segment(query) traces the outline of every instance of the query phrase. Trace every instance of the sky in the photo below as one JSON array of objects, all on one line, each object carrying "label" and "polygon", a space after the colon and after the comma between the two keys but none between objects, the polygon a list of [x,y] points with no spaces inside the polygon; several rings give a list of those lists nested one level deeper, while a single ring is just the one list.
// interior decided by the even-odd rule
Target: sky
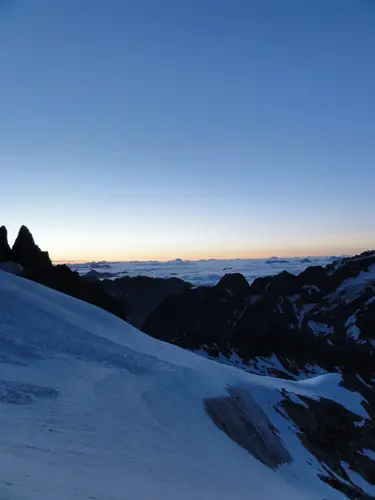
[{"label": "sky", "polygon": [[12,243],[21,224],[28,225],[38,244],[56,260],[148,260],[342,254],[375,248],[375,137],[375,0],[149,0],[0,0],[0,224],[6,224]]}]

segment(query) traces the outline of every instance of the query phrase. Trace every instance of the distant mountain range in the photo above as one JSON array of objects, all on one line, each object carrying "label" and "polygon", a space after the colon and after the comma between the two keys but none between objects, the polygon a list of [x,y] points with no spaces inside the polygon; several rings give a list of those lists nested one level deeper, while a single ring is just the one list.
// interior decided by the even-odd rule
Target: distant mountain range
[{"label": "distant mountain range", "polygon": [[111,262],[93,262],[68,264],[70,268],[83,275],[93,271],[106,275],[102,277],[116,278],[126,276],[136,276],[140,275],[159,278],[172,277],[177,277],[196,286],[206,285],[211,286],[216,285],[225,273],[241,273],[250,283],[256,278],[280,273],[285,270],[294,274],[300,273],[309,265],[320,265],[324,266],[333,261],[338,259],[337,257],[317,256],[313,257],[301,257],[279,258],[275,257],[264,259],[217,259],[185,260],[177,259],[165,262],[157,261],[145,261],[129,262],[125,261]]}]

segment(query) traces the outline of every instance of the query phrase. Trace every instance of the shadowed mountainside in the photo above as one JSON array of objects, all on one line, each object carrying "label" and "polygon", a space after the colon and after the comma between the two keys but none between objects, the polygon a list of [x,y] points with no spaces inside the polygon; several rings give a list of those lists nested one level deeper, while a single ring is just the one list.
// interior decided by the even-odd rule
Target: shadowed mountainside
[{"label": "shadowed mountainside", "polygon": [[276,363],[265,369],[266,373],[294,378],[315,366],[324,371],[337,371],[347,373],[360,373],[365,377],[371,377],[374,371],[375,345],[375,252],[367,252],[361,255],[336,261],[326,267],[312,266],[296,276],[285,271],[275,276],[256,279],[250,286],[241,274],[225,275],[215,287],[199,287],[167,299],[151,313],[143,328],[145,332],[153,336],[222,360],[259,373],[263,358],[276,357]]}]

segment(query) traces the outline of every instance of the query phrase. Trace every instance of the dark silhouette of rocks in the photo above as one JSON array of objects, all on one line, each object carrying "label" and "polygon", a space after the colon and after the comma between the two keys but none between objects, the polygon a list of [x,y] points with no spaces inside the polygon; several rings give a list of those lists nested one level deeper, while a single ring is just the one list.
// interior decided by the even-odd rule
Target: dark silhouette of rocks
[{"label": "dark silhouette of rocks", "polygon": [[6,261],[10,260],[11,256],[11,249],[8,242],[7,231],[6,227],[1,225],[0,230],[0,262],[2,261]]},{"label": "dark silhouette of rocks", "polygon": [[47,252],[40,249],[38,245],[35,244],[32,234],[26,226],[21,226],[19,232],[12,249],[12,260],[18,263],[28,270],[40,270],[51,267],[52,263]]},{"label": "dark silhouette of rocks", "polygon": [[87,273],[82,276],[86,279],[92,279],[96,280],[101,278],[101,273],[93,269]]},{"label": "dark silhouette of rocks", "polygon": [[178,295],[191,289],[191,285],[178,278],[155,278],[144,276],[137,276],[133,277],[126,276],[111,280],[103,280],[102,285],[107,294],[119,301],[126,304],[128,321],[136,327],[141,328],[150,314],[166,297]]},{"label": "dark silhouette of rocks", "polygon": [[249,283],[243,275],[239,273],[231,273],[229,274],[225,274],[220,280],[216,286],[219,288],[232,292],[235,295],[245,295],[249,293],[250,287]]},{"label": "dark silhouette of rocks", "polygon": [[361,382],[359,378],[354,376],[345,376],[340,385],[360,395],[363,399],[363,404],[370,418],[365,419],[353,413],[337,402],[324,398],[316,400],[303,396],[298,396],[302,403],[296,402],[297,397],[290,398],[287,392],[283,391],[283,399],[279,406],[283,409],[283,414],[288,416],[297,427],[298,431],[297,435],[303,445],[323,465],[319,478],[345,494],[348,499],[367,499],[374,498],[366,494],[358,485],[354,484],[343,466],[345,463],[350,465],[350,469],[360,476],[371,485],[375,487],[375,461],[364,450],[369,450],[375,454],[375,429],[372,422],[375,415],[375,390],[367,383]]},{"label": "dark silhouette of rocks", "polygon": [[290,262],[291,261],[284,259],[272,258],[265,261],[266,264],[289,264]]},{"label": "dark silhouette of rocks", "polygon": [[90,268],[93,269],[110,269],[111,267],[111,265],[107,263],[103,262],[97,262],[99,263],[91,262],[93,263],[89,263]]},{"label": "dark silhouette of rocks", "polygon": [[99,272],[94,269],[91,269],[89,272],[83,275],[83,278],[87,280],[100,280],[110,278],[116,276],[116,273],[108,272]]},{"label": "dark silhouette of rocks", "polygon": [[[277,275],[257,279],[249,286],[243,276],[225,275],[216,287],[199,287],[173,297],[167,297],[150,315],[143,328],[146,333],[189,349],[206,351],[211,356],[223,356],[230,360],[231,354],[236,354],[249,369],[262,358],[275,356],[280,368],[268,367],[268,374],[295,378],[313,366],[329,371],[367,375],[374,374],[375,340],[375,252],[367,252],[358,256],[337,261],[324,268],[320,266],[311,266],[297,276],[285,271]],[[350,288],[351,279],[366,275],[370,276],[354,288]],[[234,282],[237,286],[227,285]]]},{"label": "dark silhouette of rocks", "polygon": [[94,281],[86,280],[76,272],[71,270],[67,265],[58,265],[41,269],[39,268],[37,272],[33,271],[26,272],[26,277],[54,289],[102,308],[118,316],[123,319],[127,317],[125,304],[120,302],[107,294],[99,280]]},{"label": "dark silhouette of rocks", "polygon": [[116,273],[95,271],[98,269],[109,269],[110,265],[104,262],[100,263],[90,263],[91,269],[85,276],[81,276],[66,265],[53,265],[47,252],[41,250],[35,242],[31,233],[26,226],[22,225],[12,249],[7,244],[7,235],[6,228],[2,227],[0,231],[2,255],[2,260],[10,260],[6,271],[19,273],[23,269],[22,276],[39,283],[102,308],[118,316],[123,319],[127,319],[136,326],[141,327],[152,310],[160,304],[167,296],[181,293],[190,289],[191,285],[177,278],[163,279],[151,278],[143,276],[128,278],[111,279]]},{"label": "dark silhouette of rocks", "polygon": [[[246,309],[250,294],[250,286],[242,275],[233,275],[223,277],[215,287],[198,287],[184,292],[178,295],[168,297],[151,313],[142,330],[151,335],[187,348],[198,349],[203,345],[220,345],[220,350],[227,351],[235,324]],[[237,293],[241,290],[245,290],[245,293]]]},{"label": "dark silhouette of rocks", "polygon": [[[126,309],[125,305],[107,294],[99,281],[93,283],[80,277],[78,273],[73,271],[67,265],[60,265],[54,266],[49,257],[48,252],[42,251],[36,243],[30,231],[26,226],[22,226],[20,230],[8,257],[13,264],[14,269],[19,271],[21,269],[14,266],[21,266],[23,277],[39,283],[102,308],[126,320]],[[6,234],[6,230],[2,229],[2,235]]]}]

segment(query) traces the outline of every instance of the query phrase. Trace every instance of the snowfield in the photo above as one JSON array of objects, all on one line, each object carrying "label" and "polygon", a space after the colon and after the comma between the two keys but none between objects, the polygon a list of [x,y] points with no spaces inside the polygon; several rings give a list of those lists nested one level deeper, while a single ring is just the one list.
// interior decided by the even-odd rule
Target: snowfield
[{"label": "snowfield", "polygon": [[[250,374],[236,368],[224,365],[151,338],[103,310],[0,270],[0,500],[15,500],[158,500],[341,499],[345,496],[318,479],[316,474],[323,471],[321,465],[299,442],[295,426],[275,409],[284,388],[297,401],[299,395],[332,398],[363,418],[368,418],[359,395],[339,386],[340,375],[324,375],[305,381],[293,382]],[[212,402],[214,407],[227,408],[229,413],[218,412],[239,439],[233,440],[215,424],[209,409]],[[272,468],[257,458],[270,453],[279,463]],[[252,435],[239,419],[245,416],[251,424]],[[230,393],[241,395],[233,406]],[[268,447],[260,450],[265,441]],[[270,422],[276,431],[270,431]]]}]

